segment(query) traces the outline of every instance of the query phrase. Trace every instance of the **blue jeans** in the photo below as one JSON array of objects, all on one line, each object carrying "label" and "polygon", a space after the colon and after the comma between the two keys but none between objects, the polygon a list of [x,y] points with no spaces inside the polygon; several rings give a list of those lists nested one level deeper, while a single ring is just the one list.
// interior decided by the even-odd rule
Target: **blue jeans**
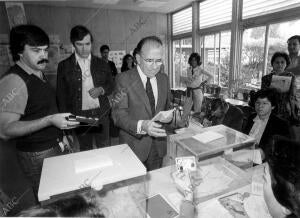
[{"label": "blue jeans", "polygon": [[21,168],[25,175],[29,180],[33,189],[35,196],[37,197],[39,185],[41,174],[43,164],[43,160],[46,158],[60,155],[64,154],[61,150],[59,146],[57,146],[50,149],[38,152],[24,152],[17,150],[17,157]]}]

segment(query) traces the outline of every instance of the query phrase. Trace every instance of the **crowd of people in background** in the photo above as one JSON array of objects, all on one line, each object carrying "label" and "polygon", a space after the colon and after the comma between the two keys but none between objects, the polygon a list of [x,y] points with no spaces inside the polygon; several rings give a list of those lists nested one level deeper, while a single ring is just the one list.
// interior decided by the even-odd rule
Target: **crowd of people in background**
[{"label": "crowd of people in background", "polygon": [[[101,58],[92,54],[93,38],[92,34],[85,26],[77,25],[70,30],[70,40],[76,51],[72,55],[58,64],[57,71],[57,86],[55,92],[43,73],[48,61],[49,36],[40,28],[33,25],[22,25],[12,28],[10,35],[10,49],[15,63],[1,79],[0,96],[4,100],[12,92],[17,93],[12,101],[6,101],[0,112],[0,137],[7,140],[16,139],[16,149],[18,160],[23,171],[30,181],[36,198],[40,181],[43,159],[72,152],[72,146],[67,138],[71,134],[77,138],[81,151],[110,146],[110,118],[119,130],[120,143],[127,143],[136,155],[149,171],[162,167],[162,159],[166,155],[167,133],[161,124],[151,120],[156,114],[171,108],[169,80],[168,75],[164,72],[163,59],[163,43],[157,36],[148,36],[139,41],[132,54],[125,54],[119,74],[114,62],[108,59],[110,50],[108,44],[100,47]],[[253,114],[246,117],[242,110],[220,98],[213,99],[210,106],[210,111],[203,112],[203,85],[212,81],[212,75],[201,68],[201,56],[197,53],[191,54],[186,77],[181,78],[187,87],[186,100],[180,126],[184,126],[193,106],[195,113],[201,113],[204,127],[222,124],[249,135],[256,139],[256,147],[260,152],[262,159],[268,163],[270,188],[269,193],[273,193],[276,202],[288,211],[288,214],[300,215],[300,182],[299,163],[299,143],[294,143],[292,147],[282,149],[272,143],[272,137],[278,135],[291,138],[291,125],[299,125],[300,75],[300,36],[293,36],[288,41],[288,54],[284,52],[274,52],[271,61],[273,70],[262,78],[262,87],[252,95]],[[99,207],[82,196],[77,196],[62,200],[45,207],[38,206],[20,214],[22,216],[80,216],[105,217]],[[89,126],[66,119],[71,115],[97,118],[97,125]],[[193,197],[189,195],[186,199],[187,205],[182,208],[183,213],[192,214],[194,209],[191,203]],[[181,217],[190,217],[182,213]]]}]

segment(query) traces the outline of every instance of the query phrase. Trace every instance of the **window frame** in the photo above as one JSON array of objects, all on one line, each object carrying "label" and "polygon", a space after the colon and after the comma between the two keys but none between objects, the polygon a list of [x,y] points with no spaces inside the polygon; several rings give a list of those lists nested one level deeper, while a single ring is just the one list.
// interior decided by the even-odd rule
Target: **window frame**
[{"label": "window frame", "polygon": [[[267,74],[267,67],[269,44],[269,31],[270,25],[300,19],[300,6],[295,8],[284,10],[248,18],[242,19],[243,1],[244,0],[233,0],[232,9],[232,19],[230,23],[222,24],[211,27],[207,27],[202,29],[201,30],[199,24],[196,29],[192,28],[192,32],[184,33],[185,34],[172,35],[172,29],[171,30],[171,41],[170,45],[172,49],[174,39],[175,40],[178,40],[191,37],[197,36],[196,41],[200,42],[197,48],[192,47],[193,51],[199,51],[204,65],[204,59],[203,51],[205,50],[200,48],[202,43],[204,47],[204,37],[207,35],[213,35],[220,32],[231,30],[231,37],[236,36],[241,37],[240,41],[237,45],[232,43],[230,45],[230,59],[229,82],[229,88],[232,87],[232,83],[234,83],[236,78],[238,78],[240,75],[241,58],[243,41],[242,36],[245,29],[247,29],[262,26],[266,27],[264,50],[263,75]],[[240,13],[240,19],[238,16],[234,17],[234,3],[240,7],[236,10]],[[197,2],[199,4],[192,4],[192,13],[194,13],[193,7],[198,7],[200,3],[206,0],[201,0]],[[191,3],[186,6],[169,14],[171,15],[179,11],[191,6]],[[235,66],[234,62],[232,60],[232,56],[236,56],[236,63],[239,63],[239,66]],[[172,77],[174,77],[175,72],[171,71]],[[239,28],[233,28],[235,23]],[[199,21],[199,14],[197,18]],[[170,27],[172,28],[172,21]],[[195,30],[196,34],[193,34]],[[170,59],[173,61],[173,57]],[[170,63],[171,64],[173,67],[173,63]],[[238,1],[238,3],[234,2]],[[221,37],[220,40],[221,43]]]}]

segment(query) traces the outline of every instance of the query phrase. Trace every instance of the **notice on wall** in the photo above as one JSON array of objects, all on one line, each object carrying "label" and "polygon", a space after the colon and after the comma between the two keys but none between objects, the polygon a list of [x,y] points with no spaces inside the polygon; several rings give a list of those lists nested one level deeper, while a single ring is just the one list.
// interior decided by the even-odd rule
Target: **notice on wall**
[{"label": "notice on wall", "polygon": [[25,10],[24,9],[23,3],[15,2],[5,2],[7,12],[10,28],[14,27],[14,26],[22,24],[26,24],[27,22],[25,14]]},{"label": "notice on wall", "polygon": [[126,51],[125,50],[121,50],[119,51],[110,51],[109,56],[109,60],[113,61],[115,64],[117,68],[121,68],[122,64],[123,57],[126,55]]},{"label": "notice on wall", "polygon": [[60,39],[59,35],[55,34],[49,34],[50,45],[51,44],[59,44],[60,43]]}]

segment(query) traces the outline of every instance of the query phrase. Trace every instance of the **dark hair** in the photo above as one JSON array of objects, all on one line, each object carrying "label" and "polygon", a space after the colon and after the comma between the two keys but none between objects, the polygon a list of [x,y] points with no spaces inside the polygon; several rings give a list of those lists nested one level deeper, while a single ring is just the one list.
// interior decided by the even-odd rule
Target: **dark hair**
[{"label": "dark hair", "polygon": [[290,40],[294,40],[294,39],[298,40],[299,44],[300,42],[300,35],[295,35],[291,37],[290,37],[287,41],[288,44]]},{"label": "dark hair", "polygon": [[220,98],[216,98],[214,99],[213,99],[210,105],[211,109],[211,111],[216,111],[220,106],[221,110],[225,109],[225,107],[227,103],[225,102],[226,101]]},{"label": "dark hair", "polygon": [[197,53],[192,53],[189,58],[188,61],[189,65],[191,65],[192,59],[195,58],[197,62],[197,65],[200,66],[202,64],[200,55]]},{"label": "dark hair", "polygon": [[255,103],[259,97],[261,100],[262,98],[266,98],[270,101],[272,106],[276,107],[278,102],[277,99],[277,93],[276,89],[272,88],[265,88],[267,89],[262,89],[257,91],[254,96],[254,105]]},{"label": "dark hair", "polygon": [[134,48],[133,53],[133,54],[134,59],[137,53],[137,48]]},{"label": "dark hair", "polygon": [[149,36],[147,37],[146,37],[140,40],[138,44],[137,43],[136,52],[138,54],[142,53],[141,52],[142,48],[144,45],[145,44],[149,42],[153,42],[159,44],[161,47],[163,44],[160,38],[156,36]]},{"label": "dark hair", "polygon": [[127,63],[127,59],[130,58],[132,58],[133,62],[132,60],[132,67],[133,67],[135,66],[134,61],[134,57],[132,55],[128,54],[126,54],[123,58],[122,62],[121,71],[122,72],[129,70]]},{"label": "dark hair", "polygon": [[104,50],[110,50],[108,45],[102,45],[100,48],[100,53],[104,52]]},{"label": "dark hair", "polygon": [[286,63],[286,69],[290,64],[290,59],[287,53],[283,52],[275,52],[272,57],[271,60],[271,64],[273,67],[273,62],[274,64],[276,58],[281,57],[283,57],[285,59]]},{"label": "dark hair", "polygon": [[71,30],[70,35],[70,40],[73,45],[75,45],[75,42],[78,41],[82,40],[85,36],[89,34],[91,38],[91,42],[93,42],[93,38],[91,32],[85,27],[81,25],[76,25],[78,26],[74,26]]},{"label": "dark hair", "polygon": [[10,49],[13,59],[13,61],[17,61],[20,59],[19,54],[23,52],[24,48],[25,45],[34,46],[45,46],[45,45],[49,46],[49,38],[47,34],[39,27],[34,25],[19,25],[17,26],[12,28],[10,32]]},{"label": "dark hair", "polygon": [[86,198],[80,195],[76,195],[76,196],[66,198],[58,200],[47,205],[39,207],[40,206],[36,206],[29,209],[21,212],[18,216],[44,216],[65,217],[95,217],[104,218],[104,214],[100,211],[105,208],[102,208],[102,209],[97,206],[95,202],[87,200]]},{"label": "dark hair", "polygon": [[300,216],[300,168],[299,170],[300,162],[300,143],[289,139],[282,136],[274,136],[271,141],[270,148],[266,155],[270,168],[270,174],[272,174],[272,189],[275,197],[279,203],[288,209],[298,217]]}]

